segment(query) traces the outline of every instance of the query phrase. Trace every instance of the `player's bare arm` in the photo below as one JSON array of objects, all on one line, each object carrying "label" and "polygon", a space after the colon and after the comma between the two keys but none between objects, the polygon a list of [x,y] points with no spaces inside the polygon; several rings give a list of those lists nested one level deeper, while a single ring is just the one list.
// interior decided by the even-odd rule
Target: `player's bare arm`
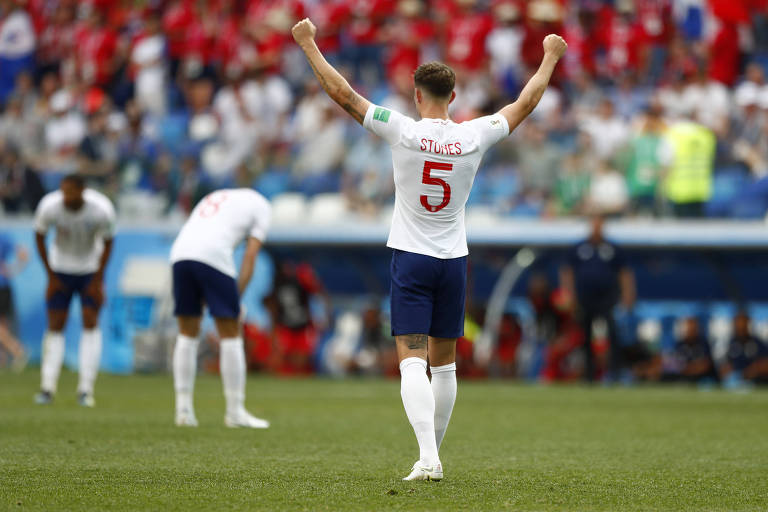
[{"label": "player's bare arm", "polygon": [[48,287],[46,297],[50,297],[57,290],[61,288],[61,284],[50,266],[47,249],[45,242],[45,234],[36,233],[36,246],[41,260],[48,276]]},{"label": "player's bare arm", "polygon": [[103,286],[104,274],[112,251],[113,239],[106,239],[104,242],[104,248],[101,255],[98,268],[88,288],[88,292],[96,301],[100,305],[103,301]]},{"label": "player's bare arm", "polygon": [[357,93],[334,67],[328,63],[320,51],[315,42],[316,26],[306,17],[297,23],[292,29],[294,39],[304,52],[315,75],[328,96],[346,111],[357,121],[362,125],[370,102]]},{"label": "player's bare arm", "polygon": [[239,294],[242,296],[253,274],[256,259],[262,245],[262,242],[256,238],[250,237],[247,241],[244,255],[242,261],[237,283]]},{"label": "player's bare arm", "polygon": [[523,89],[515,102],[504,107],[499,112],[508,122],[510,133],[533,111],[541,99],[548,85],[557,63],[566,52],[567,44],[563,38],[554,34],[550,34],[544,39],[543,44],[545,54],[539,68]]}]

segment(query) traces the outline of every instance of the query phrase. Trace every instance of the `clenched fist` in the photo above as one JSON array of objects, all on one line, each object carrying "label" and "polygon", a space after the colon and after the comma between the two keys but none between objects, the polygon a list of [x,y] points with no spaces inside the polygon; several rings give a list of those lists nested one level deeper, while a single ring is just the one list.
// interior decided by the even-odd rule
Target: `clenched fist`
[{"label": "clenched fist", "polygon": [[567,47],[567,44],[563,38],[557,35],[553,34],[548,34],[543,41],[543,47],[546,54],[550,54],[554,56],[558,59],[562,57],[566,51]]},{"label": "clenched fist", "polygon": [[316,32],[316,28],[309,18],[305,18],[294,25],[292,29],[292,34],[296,42],[300,45],[314,40]]}]

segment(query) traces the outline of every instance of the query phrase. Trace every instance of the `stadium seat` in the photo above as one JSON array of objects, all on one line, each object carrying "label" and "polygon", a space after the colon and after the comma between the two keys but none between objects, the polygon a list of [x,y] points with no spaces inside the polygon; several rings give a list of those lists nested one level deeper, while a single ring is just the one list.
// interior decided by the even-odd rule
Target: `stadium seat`
[{"label": "stadium seat", "polygon": [[333,224],[344,220],[348,212],[346,200],[342,194],[334,193],[323,193],[315,196],[308,204],[308,213],[307,222],[314,224]]},{"label": "stadium seat", "polygon": [[724,169],[718,169],[713,176],[713,194],[705,208],[708,217],[727,217],[731,216],[731,211],[736,198],[749,183],[749,179],[743,170],[739,168],[728,168]]},{"label": "stadium seat", "polygon": [[123,270],[120,276],[119,289],[121,294],[129,296],[141,296],[160,297],[166,294],[171,282],[170,267],[166,258],[133,257],[126,260]]},{"label": "stadium seat", "polygon": [[119,195],[117,202],[117,209],[120,216],[136,220],[143,220],[152,221],[163,216],[163,213],[166,207],[166,200],[163,196],[155,195],[145,191],[134,191]]},{"label": "stadium seat", "polygon": [[492,226],[500,222],[499,217],[494,213],[494,209],[490,206],[484,205],[477,205],[467,209],[466,216],[466,224],[470,227],[483,227]]},{"label": "stadium seat", "polygon": [[287,172],[279,172],[267,171],[258,178],[256,185],[256,189],[262,194],[269,199],[270,199],[289,190],[291,175]]},{"label": "stadium seat", "polygon": [[303,194],[297,193],[285,193],[277,196],[272,199],[272,219],[274,224],[287,224],[303,222],[306,218],[307,210],[306,200]]}]

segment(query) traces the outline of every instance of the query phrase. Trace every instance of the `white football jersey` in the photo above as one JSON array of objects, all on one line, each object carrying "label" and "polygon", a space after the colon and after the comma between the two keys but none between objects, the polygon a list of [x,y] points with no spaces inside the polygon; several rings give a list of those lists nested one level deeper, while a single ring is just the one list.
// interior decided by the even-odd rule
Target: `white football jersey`
[{"label": "white football jersey", "polygon": [[385,139],[391,145],[395,186],[395,204],[388,243],[388,247],[444,259],[461,257],[468,254],[465,226],[465,205],[483,154],[494,144],[509,134],[508,123],[503,116],[496,114],[457,124],[450,120],[436,119],[424,119],[416,121],[395,111],[371,104],[364,120],[364,127]]},{"label": "white football jersey", "polygon": [[172,263],[185,260],[200,261],[232,277],[236,277],[236,271],[233,254],[236,247],[249,236],[264,242],[269,227],[271,218],[271,205],[265,197],[251,189],[241,188],[239,189],[225,189],[213,192],[204,197],[196,206],[174,242],[171,251],[170,259]]},{"label": "white football jersey", "polygon": [[113,238],[115,231],[115,212],[112,203],[106,196],[92,189],[85,189],[83,193],[84,205],[77,211],[68,210],[64,205],[61,191],[50,192],[40,201],[35,214],[35,228],[38,233],[45,235],[51,227],[55,228],[55,239],[49,250],[49,263],[53,271],[66,274],[81,275],[97,272],[104,245],[104,240]]}]

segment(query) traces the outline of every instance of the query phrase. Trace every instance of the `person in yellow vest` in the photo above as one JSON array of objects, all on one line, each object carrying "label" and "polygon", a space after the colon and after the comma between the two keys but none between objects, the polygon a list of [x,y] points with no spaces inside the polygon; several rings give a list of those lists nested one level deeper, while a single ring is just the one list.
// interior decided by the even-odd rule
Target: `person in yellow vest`
[{"label": "person in yellow vest", "polygon": [[716,138],[713,132],[703,125],[691,120],[682,120],[671,125],[665,133],[665,137],[672,151],[672,158],[664,184],[665,197],[670,203],[676,217],[699,217],[703,215],[705,203],[709,200],[712,194],[712,178],[716,144]]}]

